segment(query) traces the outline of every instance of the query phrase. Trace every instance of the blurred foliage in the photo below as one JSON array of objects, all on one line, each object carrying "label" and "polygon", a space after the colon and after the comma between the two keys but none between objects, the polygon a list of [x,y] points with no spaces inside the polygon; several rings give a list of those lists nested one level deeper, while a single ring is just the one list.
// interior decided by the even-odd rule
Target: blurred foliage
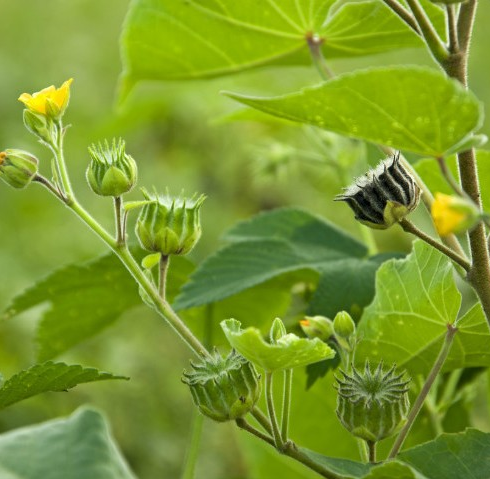
[{"label": "blurred foliage", "polygon": [[[4,27],[0,51],[0,148],[23,148],[38,154],[43,168],[49,165],[49,154],[24,130],[18,96],[73,77],[72,100],[65,120],[72,125],[67,135],[66,152],[78,196],[106,225],[112,222],[110,200],[98,199],[90,191],[84,179],[89,144],[107,138],[122,136],[127,142],[127,151],[140,163],[140,185],[204,193],[209,197],[203,209],[204,238],[191,256],[196,262],[216,250],[220,235],[235,222],[260,210],[287,205],[303,206],[343,226],[347,230],[360,238],[359,228],[343,206],[330,201],[346,182],[322,153],[323,143],[337,140],[281,122],[226,121],[226,116],[234,113],[237,105],[218,94],[224,89],[274,95],[319,81],[314,68],[265,69],[215,80],[139,85],[124,104],[117,104],[118,77],[121,69],[118,40],[129,2],[125,0],[44,0],[0,0],[0,12]],[[130,376],[132,381],[82,386],[65,394],[48,393],[15,406],[0,416],[0,432],[72,412],[79,405],[89,402],[106,411],[112,424],[114,435],[139,478],[179,477],[189,437],[193,412],[190,395],[180,381],[181,371],[188,363],[188,352],[151,310],[142,306],[125,314],[118,324],[61,357],[64,362],[73,361]],[[49,272],[68,263],[88,260],[106,251],[102,244],[37,184],[24,191],[14,191],[1,184],[0,189],[1,220],[0,251],[0,310],[4,310],[12,297]],[[228,424],[215,424],[206,420],[197,476],[218,479],[260,479],[244,457],[252,449],[257,461],[270,461],[273,453],[276,474],[286,478],[313,476]],[[338,455],[358,459],[355,444],[334,417],[333,377],[329,374],[305,393],[305,376],[301,371],[296,378],[292,434],[302,445],[333,456]],[[33,325],[39,317],[39,308],[1,325],[0,370],[6,378],[35,361]],[[490,103],[490,63],[485,60],[490,38],[490,3],[481,2],[476,25],[470,68],[472,89],[483,102]],[[423,51],[408,50],[359,59],[331,61],[332,70],[340,73],[356,67],[402,63],[431,64],[430,58]],[[408,249],[409,241],[397,228],[387,233],[374,233],[382,250],[389,250],[391,245]],[[480,401],[485,387],[471,399],[481,413],[471,420],[481,427],[489,429],[488,406]],[[423,416],[408,445],[431,437],[427,417]],[[191,324],[203,336],[203,309],[196,312]],[[368,162],[376,162],[381,155],[372,147],[366,149]],[[326,438],[334,434],[337,439],[334,446],[325,451]],[[426,214],[418,211],[415,221],[427,222]],[[490,120],[486,120],[482,133],[490,134]],[[313,412],[323,413],[321,428]],[[141,196],[136,190],[128,198],[137,199]],[[225,304],[218,312],[231,314]]]}]

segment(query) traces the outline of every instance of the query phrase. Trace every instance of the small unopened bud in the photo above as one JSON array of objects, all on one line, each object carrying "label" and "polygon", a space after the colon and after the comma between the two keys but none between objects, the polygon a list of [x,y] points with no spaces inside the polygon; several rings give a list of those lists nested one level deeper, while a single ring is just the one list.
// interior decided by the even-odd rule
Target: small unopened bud
[{"label": "small unopened bud", "polygon": [[36,136],[45,143],[52,144],[56,143],[56,136],[57,134],[55,126],[52,120],[44,115],[37,113],[32,112],[31,110],[25,109],[23,113],[23,118],[24,124],[28,131],[29,131]]},{"label": "small unopened bud", "polygon": [[335,317],[333,323],[333,327],[336,335],[342,338],[347,339],[353,335],[356,328],[355,323],[350,315],[345,311],[340,311]]},{"label": "small unopened bud", "polygon": [[369,364],[366,360],[364,371],[359,371],[354,368],[351,375],[341,371],[342,377],[336,377],[338,394],[336,413],[344,427],[354,435],[367,441],[376,442],[395,433],[406,417],[409,407],[409,401],[408,394],[410,379],[404,379],[405,372],[397,374],[395,364],[389,371],[384,371],[381,362],[375,370],[371,371]]},{"label": "small unopened bud", "polygon": [[190,372],[184,371],[182,381],[189,386],[195,404],[204,415],[216,421],[221,422],[232,420],[243,417],[252,410],[261,394],[260,377],[252,364],[233,350],[225,359],[216,351],[211,358],[200,364],[191,364],[194,370]]},{"label": "small unopened bud", "polygon": [[415,209],[418,204],[420,196],[420,189],[412,175],[406,170],[400,162],[398,153],[384,160],[374,169],[357,179],[355,183],[345,189],[344,193],[336,196],[335,201],[345,201],[355,213],[355,218],[362,223],[372,228],[379,229],[386,229],[398,222]]},{"label": "small unopened bud", "polygon": [[431,214],[436,228],[439,235],[444,236],[451,234],[460,234],[474,227],[481,218],[481,213],[474,203],[468,199],[460,197],[448,195],[440,193],[436,193],[434,202],[431,207]]},{"label": "small unopened bud", "polygon": [[145,192],[147,200],[143,206],[137,220],[136,227],[136,234],[142,247],[148,251],[159,252],[164,255],[185,255],[191,251],[201,236],[200,209],[205,199],[203,195],[188,199],[184,198],[158,197],[151,197]]},{"label": "small unopened bud", "polygon": [[275,318],[272,324],[269,335],[271,344],[276,344],[278,340],[285,336],[286,336],[287,332],[286,328],[283,322],[280,318]]},{"label": "small unopened bud", "polygon": [[311,339],[318,338],[324,341],[328,340],[334,333],[334,328],[332,320],[323,316],[305,316],[305,318],[300,321],[300,325],[303,331],[307,337]]},{"label": "small unopened bud", "polygon": [[137,166],[135,160],[129,155],[125,153],[125,142],[119,138],[117,144],[115,138],[110,146],[106,139],[105,144],[92,145],[89,149],[91,160],[86,173],[87,180],[92,190],[97,194],[103,196],[110,196],[117,197],[131,190],[135,184],[137,179]]},{"label": "small unopened bud", "polygon": [[12,187],[19,189],[26,187],[36,175],[38,171],[38,159],[28,152],[22,150],[12,149],[8,149],[3,152],[0,152],[0,178]]}]

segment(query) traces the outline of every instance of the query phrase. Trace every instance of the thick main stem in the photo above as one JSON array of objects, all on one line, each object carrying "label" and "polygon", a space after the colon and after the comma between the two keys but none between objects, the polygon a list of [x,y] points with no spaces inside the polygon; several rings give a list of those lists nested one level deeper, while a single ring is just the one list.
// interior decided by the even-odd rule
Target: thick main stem
[{"label": "thick main stem", "polygon": [[457,327],[452,324],[448,324],[444,342],[433,366],[425,382],[408,415],[406,424],[402,429],[397,437],[388,458],[392,458],[396,457],[417,417],[432,386],[442,368],[451,348],[454,337],[458,330]]},{"label": "thick main stem", "polygon": [[[481,223],[469,233],[469,240],[472,259],[471,267],[468,273],[468,282],[472,285],[480,300],[488,323],[490,328],[490,258],[486,239],[484,223]],[[467,88],[467,70],[469,50],[477,4],[477,0],[471,0],[461,5],[457,28],[459,51],[450,56],[449,60],[440,64],[449,76],[456,79]],[[458,154],[458,166],[462,187],[465,193],[481,208],[480,188],[478,176],[475,150],[471,149]]]}]

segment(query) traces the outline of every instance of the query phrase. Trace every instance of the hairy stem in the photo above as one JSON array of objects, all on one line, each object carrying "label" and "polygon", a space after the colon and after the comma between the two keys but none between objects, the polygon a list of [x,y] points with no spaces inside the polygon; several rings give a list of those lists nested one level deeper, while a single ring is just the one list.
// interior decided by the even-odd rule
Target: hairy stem
[{"label": "hairy stem", "polygon": [[245,430],[250,433],[274,447],[275,447],[275,443],[273,438],[272,437],[265,434],[255,428],[251,425],[243,418],[237,418],[235,421],[238,427]]},{"label": "hairy stem", "polygon": [[459,42],[457,29],[456,8],[455,4],[446,5],[447,25],[448,34],[449,38],[449,50],[450,54],[456,54],[459,50]]},{"label": "hairy stem", "polygon": [[434,364],[425,382],[408,415],[406,424],[404,426],[397,437],[388,457],[393,459],[398,454],[415,420],[418,415],[431,388],[438,375],[439,374],[450,351],[454,337],[458,330],[457,327],[451,324],[447,324],[447,330],[443,344]]},{"label": "hairy stem", "polygon": [[470,263],[464,258],[445,245],[439,242],[428,235],[416,227],[415,225],[405,218],[400,221],[400,224],[404,231],[413,234],[421,239],[430,245],[437,249],[459,265],[466,271],[470,271]]},{"label": "hairy stem", "polygon": [[251,412],[252,415],[268,434],[272,436],[273,434],[272,427],[270,422],[266,415],[257,407],[254,407],[254,408]]},{"label": "hairy stem", "polygon": [[166,282],[168,269],[170,258],[168,255],[164,255],[162,254],[160,258],[159,269],[159,294],[163,301],[165,301],[166,295]]},{"label": "hairy stem", "polygon": [[56,145],[53,145],[53,151],[55,155],[55,159],[60,176],[61,185],[63,190],[64,195],[69,200],[75,196],[73,192],[64,157],[63,145],[64,135],[64,129],[61,120],[60,120],[55,123],[56,131]]},{"label": "hairy stem", "polygon": [[273,398],[273,391],[272,387],[273,383],[273,373],[269,372],[265,372],[265,389],[267,405],[268,412],[273,434],[275,445],[280,451],[284,443],[283,443],[276,416]]},{"label": "hairy stem", "polygon": [[418,34],[421,35],[421,31],[415,19],[412,14],[403,7],[401,3],[397,0],[382,0],[393,12],[397,14],[399,18],[403,20],[408,26]]},{"label": "hairy stem", "polygon": [[366,441],[366,443],[368,447],[368,455],[369,463],[373,463],[372,464],[376,463],[376,447],[377,443],[374,441]]},{"label": "hairy stem", "polygon": [[282,422],[281,433],[282,441],[285,442],[288,440],[289,418],[290,414],[291,402],[293,369],[288,369],[284,371],[284,386],[283,401]]},{"label": "hairy stem", "polygon": [[430,51],[436,60],[440,63],[446,61],[449,55],[449,54],[444,44],[438,35],[430,20],[421,6],[418,0],[406,0],[407,3],[419,27],[423,37]]},{"label": "hairy stem", "polygon": [[116,227],[116,240],[119,245],[124,244],[126,240],[125,235],[123,231],[122,212],[122,198],[119,196],[114,198],[115,223]]}]

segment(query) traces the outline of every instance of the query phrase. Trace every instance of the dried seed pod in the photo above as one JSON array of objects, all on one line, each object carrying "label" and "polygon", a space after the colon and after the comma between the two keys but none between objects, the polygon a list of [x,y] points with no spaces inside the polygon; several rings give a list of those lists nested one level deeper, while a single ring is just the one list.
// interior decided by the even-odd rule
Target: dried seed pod
[{"label": "dried seed pod", "polygon": [[344,190],[344,193],[336,196],[335,201],[345,201],[355,213],[355,218],[363,224],[376,229],[386,229],[402,219],[417,207],[420,197],[420,189],[415,180],[412,176],[399,161],[400,153],[398,152],[394,155],[384,160],[374,169],[369,171]]}]

